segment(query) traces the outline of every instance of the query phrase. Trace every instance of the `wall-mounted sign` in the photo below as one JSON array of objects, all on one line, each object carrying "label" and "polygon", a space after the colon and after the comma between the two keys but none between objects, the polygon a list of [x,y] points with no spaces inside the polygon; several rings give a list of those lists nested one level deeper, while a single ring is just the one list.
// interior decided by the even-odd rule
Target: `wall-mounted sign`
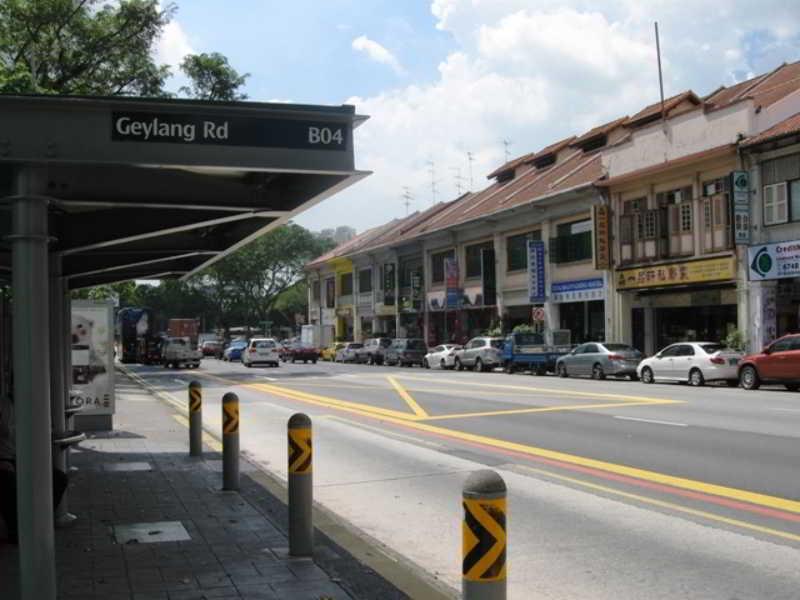
[{"label": "wall-mounted sign", "polygon": [[545,311],[543,307],[533,307],[532,310],[532,320],[535,322],[545,322]]},{"label": "wall-mounted sign", "polygon": [[465,287],[463,291],[462,300],[462,307],[467,308],[477,308],[485,306],[483,295],[483,290],[482,286],[473,286],[471,287]]},{"label": "wall-mounted sign", "polygon": [[800,277],[800,240],[784,242],[751,246],[748,250],[749,276],[750,280],[764,280]]},{"label": "wall-mounted sign", "polygon": [[388,306],[394,305],[395,301],[395,270],[396,268],[394,263],[385,263],[383,271],[384,276],[383,281],[384,296],[383,303]]},{"label": "wall-mounted sign", "polygon": [[411,290],[411,299],[416,307],[420,302],[422,297],[422,289],[423,285],[422,280],[422,271],[416,270],[411,272],[410,276]]},{"label": "wall-mounted sign", "polygon": [[442,311],[445,307],[444,305],[446,297],[446,292],[442,291],[433,291],[426,294],[427,307],[429,311]]},{"label": "wall-mounted sign", "polygon": [[113,112],[111,116],[111,140],[117,142],[133,142],[236,146],[346,151],[349,145],[350,129],[346,123],[285,119],[271,119],[236,116],[222,117],[207,115],[172,113],[128,112]]},{"label": "wall-mounted sign", "polygon": [[735,278],[736,274],[735,261],[733,257],[709,259],[621,270],[617,271],[615,275],[618,289],[630,289],[721,281]]},{"label": "wall-mounted sign", "polygon": [[352,316],[352,309],[350,308],[337,308],[335,311],[336,316],[340,318],[348,318]]},{"label": "wall-mounted sign", "polygon": [[606,205],[598,205],[594,207],[594,225],[595,229],[594,233],[595,245],[595,268],[599,270],[611,269],[610,222],[610,208]]},{"label": "wall-mounted sign", "polygon": [[444,259],[446,287],[446,308],[451,309],[459,308],[461,301],[461,291],[459,285],[459,267],[456,257],[448,257]]},{"label": "wall-mounted sign", "polygon": [[750,196],[750,180],[748,171],[734,171],[731,175],[731,186],[733,198],[732,207],[732,211],[734,230],[734,242],[738,245],[746,245],[750,243],[751,239]]},{"label": "wall-mounted sign", "polygon": [[541,303],[546,300],[545,289],[545,245],[543,241],[537,240],[528,240],[527,244],[528,258],[528,281],[529,303]]},{"label": "wall-mounted sign", "polygon": [[552,282],[550,290],[550,301],[555,303],[576,302],[605,299],[605,282],[603,277],[560,282]]}]

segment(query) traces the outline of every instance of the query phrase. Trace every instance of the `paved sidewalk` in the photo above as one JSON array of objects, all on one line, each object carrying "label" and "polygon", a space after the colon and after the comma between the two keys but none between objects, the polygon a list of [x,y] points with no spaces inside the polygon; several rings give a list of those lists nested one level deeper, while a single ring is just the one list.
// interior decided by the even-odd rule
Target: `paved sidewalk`
[{"label": "paved sidewalk", "polygon": [[[315,600],[362,598],[390,599],[407,597],[317,531],[314,560],[288,557],[286,507],[250,476],[256,468],[242,459],[241,492],[221,492],[221,455],[207,448],[203,459],[188,457],[188,432],[175,411],[120,373],[114,431],[94,434],[72,453],[72,464],[80,469],[69,482],[69,510],[80,517],[72,528],[57,531],[56,542],[59,598],[70,600],[97,598],[108,600],[280,599]],[[0,543],[0,597],[16,598],[17,559],[15,547]],[[124,525],[139,524],[134,530],[126,530]]]}]

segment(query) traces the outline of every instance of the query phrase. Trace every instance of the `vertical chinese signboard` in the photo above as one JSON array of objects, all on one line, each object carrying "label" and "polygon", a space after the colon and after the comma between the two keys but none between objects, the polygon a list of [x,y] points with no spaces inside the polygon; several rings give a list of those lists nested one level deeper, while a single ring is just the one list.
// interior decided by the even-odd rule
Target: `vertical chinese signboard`
[{"label": "vertical chinese signboard", "polygon": [[733,199],[732,205],[734,242],[738,245],[750,243],[750,190],[749,173],[746,171],[734,171],[731,175],[731,187]]},{"label": "vertical chinese signboard", "polygon": [[114,352],[113,302],[73,301],[71,312],[71,326],[72,388],[81,392],[81,399],[84,403],[83,415],[113,415],[115,410]]},{"label": "vertical chinese signboard", "polygon": [[611,268],[610,238],[610,229],[609,225],[610,217],[610,208],[606,205],[599,205],[594,207],[595,247],[595,269],[602,270],[606,270]]},{"label": "vertical chinese signboard", "polygon": [[420,310],[422,302],[422,281],[423,275],[421,270],[415,270],[410,273],[411,293],[411,307],[415,310]]},{"label": "vertical chinese signboard", "polygon": [[545,286],[545,245],[543,241],[537,240],[528,240],[528,281],[529,303],[542,303],[546,301]]},{"label": "vertical chinese signboard", "polygon": [[455,257],[449,257],[444,259],[445,276],[446,286],[446,296],[445,305],[447,309],[454,309],[460,306],[461,297],[459,285],[459,269],[457,261]]},{"label": "vertical chinese signboard", "polygon": [[384,274],[383,288],[384,292],[384,299],[383,301],[384,305],[390,306],[395,304],[395,263],[385,263],[383,272]]}]

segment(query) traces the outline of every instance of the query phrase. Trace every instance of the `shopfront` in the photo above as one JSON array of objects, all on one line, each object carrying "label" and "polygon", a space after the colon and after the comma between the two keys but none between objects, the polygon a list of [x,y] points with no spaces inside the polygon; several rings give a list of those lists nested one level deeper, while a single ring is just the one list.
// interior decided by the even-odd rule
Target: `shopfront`
[{"label": "shopfront", "polygon": [[632,345],[647,354],[652,354],[667,345],[681,341],[721,341],[738,326],[736,279],[736,262],[733,256],[696,260],[619,270],[615,274],[617,292],[627,297],[624,304],[632,308],[621,316],[626,320],[623,329],[628,331]]},{"label": "shopfront", "polygon": [[748,248],[748,268],[750,284],[750,304],[756,309],[752,315],[749,339],[753,340],[752,349],[756,350],[761,348],[777,338],[787,334],[800,332],[800,240],[755,245]]},{"label": "shopfront", "polygon": [[571,344],[578,344],[590,341],[605,341],[605,308],[606,286],[604,277],[594,277],[585,279],[555,282],[551,283],[549,302],[553,303],[558,305],[558,317],[559,328],[571,331]]},{"label": "shopfront", "polygon": [[352,341],[354,333],[354,320],[352,307],[345,307],[335,309],[336,319],[336,336],[338,341]]}]

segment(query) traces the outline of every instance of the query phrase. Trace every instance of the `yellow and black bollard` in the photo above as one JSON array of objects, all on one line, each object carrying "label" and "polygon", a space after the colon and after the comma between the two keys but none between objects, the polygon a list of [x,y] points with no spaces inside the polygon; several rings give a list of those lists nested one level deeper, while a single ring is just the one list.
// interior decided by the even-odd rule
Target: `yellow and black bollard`
[{"label": "yellow and black bollard", "polygon": [[229,392],[224,395],[222,400],[223,424],[223,490],[232,491],[238,491],[239,487],[239,399],[235,393]]},{"label": "yellow and black bollard", "polygon": [[313,528],[312,515],[313,493],[312,466],[312,426],[311,419],[303,413],[295,413],[288,421],[288,498],[289,520],[289,555],[294,556],[313,556]]},{"label": "yellow and black bollard", "polygon": [[500,475],[491,470],[481,470],[472,473],[465,483],[463,489],[464,520],[462,526],[462,588],[464,600],[505,600],[507,587],[506,546],[506,486]]},{"label": "yellow and black bollard", "polygon": [[191,381],[188,386],[189,416],[190,456],[202,456],[202,386],[200,382],[196,381]]}]

